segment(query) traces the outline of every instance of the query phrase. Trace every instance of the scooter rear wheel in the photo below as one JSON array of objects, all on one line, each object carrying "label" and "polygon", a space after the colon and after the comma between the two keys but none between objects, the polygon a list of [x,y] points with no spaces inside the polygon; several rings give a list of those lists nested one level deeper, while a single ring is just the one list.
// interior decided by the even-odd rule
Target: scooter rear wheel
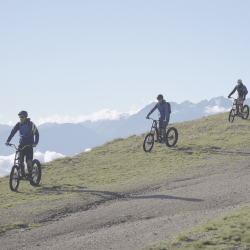
[{"label": "scooter rear wheel", "polygon": [[178,132],[176,128],[172,127],[170,128],[169,128],[166,134],[166,145],[169,147],[174,147],[176,144],[178,140]]},{"label": "scooter rear wheel", "polygon": [[244,105],[243,108],[242,115],[242,119],[247,119],[249,115],[249,106],[248,105]]},{"label": "scooter rear wheel", "polygon": [[39,161],[35,159],[35,160],[32,161],[32,180],[30,180],[30,184],[34,186],[38,186],[40,182],[42,173],[41,170],[41,165]]}]

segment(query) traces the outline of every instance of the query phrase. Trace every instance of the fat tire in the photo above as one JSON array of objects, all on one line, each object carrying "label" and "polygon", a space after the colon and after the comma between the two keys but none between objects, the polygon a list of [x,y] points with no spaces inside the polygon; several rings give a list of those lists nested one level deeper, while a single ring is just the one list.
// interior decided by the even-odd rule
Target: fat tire
[{"label": "fat tire", "polygon": [[[147,134],[145,138],[143,143],[143,147],[144,151],[148,153],[149,152],[151,151],[154,145],[154,134],[152,133],[148,133],[150,134]],[[152,137],[152,143],[149,149],[146,149],[146,144],[149,137]]]},{"label": "fat tire", "polygon": [[244,105],[243,108],[243,113],[245,109],[245,107],[247,111],[246,116],[242,116],[242,119],[246,120],[249,116],[249,106],[248,105]]},{"label": "fat tire", "polygon": [[[9,184],[11,191],[17,191],[17,188],[18,190],[20,180],[19,179],[19,167],[15,165],[14,165],[11,170],[9,180]],[[13,186],[13,182],[12,182],[15,177],[16,177],[16,182],[15,186]],[[15,175],[16,172],[17,174],[17,176],[13,176]]]},{"label": "fat tire", "polygon": [[[30,184],[33,186],[38,186],[40,182],[42,174],[41,170],[41,166],[40,162],[36,159],[35,158],[32,162],[32,180],[30,180]],[[35,173],[34,171],[34,166],[36,163],[37,169]],[[35,181],[34,179],[35,177]]]},{"label": "fat tire", "polygon": [[[172,127],[170,128],[169,128],[166,134],[166,145],[169,147],[174,147],[176,144],[178,140],[178,132],[176,128]],[[171,132],[174,131],[175,135],[175,139],[171,145],[169,142],[169,136],[170,132]]]},{"label": "fat tire", "polygon": [[[232,123],[234,120],[235,116],[234,113],[235,115],[235,110],[233,109],[231,109],[229,113],[229,116],[228,121]],[[230,120],[230,118],[231,118],[231,119]]]}]

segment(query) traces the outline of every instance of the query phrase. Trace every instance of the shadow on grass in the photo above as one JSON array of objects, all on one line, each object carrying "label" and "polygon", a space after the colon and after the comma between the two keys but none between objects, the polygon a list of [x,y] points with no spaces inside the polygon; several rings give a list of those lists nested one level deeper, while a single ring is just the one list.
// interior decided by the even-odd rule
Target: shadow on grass
[{"label": "shadow on grass", "polygon": [[250,156],[250,153],[239,151],[238,150],[234,151],[222,150],[224,151],[220,150],[222,151],[209,150],[211,151],[208,151],[214,154],[228,155],[229,154],[237,154],[237,156]]},{"label": "shadow on grass", "polygon": [[76,190],[60,189],[47,187],[43,187],[43,190],[50,193],[56,193],[60,194],[67,193],[87,193],[101,197],[105,197],[110,196],[117,198],[130,199],[175,199],[194,202],[200,202],[204,200],[200,199],[190,198],[178,197],[165,195],[161,195],[141,196],[132,196],[134,197],[129,196],[125,196],[118,193],[107,191],[86,190],[82,190],[83,189],[87,188],[85,187],[77,187],[81,189],[81,190]]},{"label": "shadow on grass", "polygon": [[188,198],[183,197],[179,197],[164,195],[153,195],[149,196],[138,196],[130,197],[126,197],[124,198],[131,199],[174,199],[188,201],[196,202],[200,202],[204,201],[202,199]]},{"label": "shadow on grass", "polygon": [[96,195],[102,197],[106,196],[110,196],[118,198],[125,198],[125,196],[114,192],[106,191],[87,190],[82,190],[86,188],[86,187],[75,186],[80,189],[76,190],[73,190],[61,188],[57,187],[43,187],[43,191],[45,191],[47,193],[55,193],[59,194],[68,193],[88,193],[94,195]]},{"label": "shadow on grass", "polygon": [[[224,155],[233,154],[237,154],[239,156],[250,156],[250,153],[241,151],[239,150],[234,151],[224,150],[218,147],[209,147],[211,148],[206,148],[202,149],[201,147],[200,152],[205,153],[219,154]],[[184,147],[180,147],[176,149],[179,151],[183,151],[187,154],[192,155],[193,153],[193,148],[189,147],[185,148]],[[195,149],[196,151],[198,150],[196,149]]]}]

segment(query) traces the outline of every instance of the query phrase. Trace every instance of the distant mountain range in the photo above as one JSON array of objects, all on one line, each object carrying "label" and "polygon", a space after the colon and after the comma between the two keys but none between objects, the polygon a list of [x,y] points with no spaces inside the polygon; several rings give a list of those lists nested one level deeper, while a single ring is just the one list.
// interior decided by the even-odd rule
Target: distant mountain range
[{"label": "distant mountain range", "polygon": [[[118,120],[101,120],[93,122],[91,121],[86,121],[82,123],[75,124],[71,123],[57,124],[59,123],[46,123],[38,126],[40,137],[40,141],[37,148],[40,152],[45,153],[45,151],[55,151],[55,152],[70,156],[83,151],[87,148],[91,148],[118,137],[126,137],[135,134],[140,134],[149,130],[151,125],[150,121],[145,119],[146,115],[153,107],[156,103],[151,103],[142,109],[137,113],[128,117],[121,115]],[[210,101],[204,100],[196,104],[189,101],[186,101],[180,104],[174,102],[170,102],[172,111],[170,121],[172,123],[181,122],[200,118],[204,116],[210,115],[221,112],[225,112],[230,109],[232,105],[232,101],[221,96],[221,97],[212,98]],[[9,155],[13,153],[13,149],[4,145],[5,142],[13,126],[3,125],[0,124],[0,155]],[[157,119],[158,117],[158,111],[156,110],[150,117]],[[18,145],[18,136],[16,135],[12,142]],[[250,106],[250,97],[244,102]]]}]

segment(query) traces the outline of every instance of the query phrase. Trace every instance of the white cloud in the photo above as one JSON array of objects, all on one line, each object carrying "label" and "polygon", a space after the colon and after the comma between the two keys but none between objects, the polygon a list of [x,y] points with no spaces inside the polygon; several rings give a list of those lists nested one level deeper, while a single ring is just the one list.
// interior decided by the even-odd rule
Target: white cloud
[{"label": "white cloud", "polygon": [[226,112],[230,110],[230,108],[228,109],[222,107],[216,106],[210,107],[212,106],[208,106],[204,108],[206,109],[205,110],[204,112],[208,114],[212,114]]},{"label": "white cloud", "polygon": [[135,105],[131,107],[129,113],[128,111],[129,116],[132,115],[136,114],[137,113],[142,109],[146,106],[143,107],[143,108],[136,109],[136,106]]},{"label": "white cloud", "polygon": [[126,113],[119,113],[119,112],[115,110],[111,111],[107,109],[103,109],[88,116],[80,115],[76,117],[67,116],[63,116],[55,115],[45,118],[40,118],[38,122],[38,126],[39,125],[46,123],[54,123],[52,122],[61,123],[78,123],[83,122],[87,120],[95,121],[100,120],[118,120],[120,117],[125,115],[126,117]]},{"label": "white cloud", "polygon": [[221,100],[220,99],[216,99],[215,102],[217,106],[219,106],[221,102]]},{"label": "white cloud", "polygon": [[[15,154],[11,154],[13,155],[5,156],[0,156],[0,177],[1,177],[10,173],[12,166],[13,166]],[[47,151],[44,154],[40,152],[35,152],[34,155],[34,159],[38,159],[41,162],[48,162],[57,158],[61,158],[66,156],[64,155],[59,153]]]},{"label": "white cloud", "polygon": [[1,177],[10,173],[11,167],[12,167],[14,162],[14,158],[15,154],[13,154],[9,156],[0,156],[0,177]]},{"label": "white cloud", "polygon": [[45,154],[42,153],[38,151],[39,152],[35,152],[34,154],[34,158],[35,158],[42,162],[48,162],[53,160],[59,158],[65,157],[65,155],[62,155],[64,154],[48,151],[46,151]]},{"label": "white cloud", "polygon": [[85,152],[87,152],[91,151],[91,148],[87,148],[86,150],[85,148]]},{"label": "white cloud", "polygon": [[69,116],[65,116],[53,115],[46,118],[40,118],[37,125],[40,125],[46,123],[60,123],[58,124],[65,123],[78,123],[83,122],[87,120],[91,120],[92,122],[100,120],[117,120],[123,117],[127,118],[132,115],[137,113],[143,108],[136,109],[136,107],[132,105],[129,112],[125,113],[120,113],[116,110],[103,109],[88,116],[80,115],[76,117]]},{"label": "white cloud", "polygon": [[173,110],[175,111],[171,112],[171,114],[175,114],[180,112],[177,110]]},{"label": "white cloud", "polygon": [[14,122],[10,121],[9,120],[8,125],[12,126],[14,124],[12,123]]}]

